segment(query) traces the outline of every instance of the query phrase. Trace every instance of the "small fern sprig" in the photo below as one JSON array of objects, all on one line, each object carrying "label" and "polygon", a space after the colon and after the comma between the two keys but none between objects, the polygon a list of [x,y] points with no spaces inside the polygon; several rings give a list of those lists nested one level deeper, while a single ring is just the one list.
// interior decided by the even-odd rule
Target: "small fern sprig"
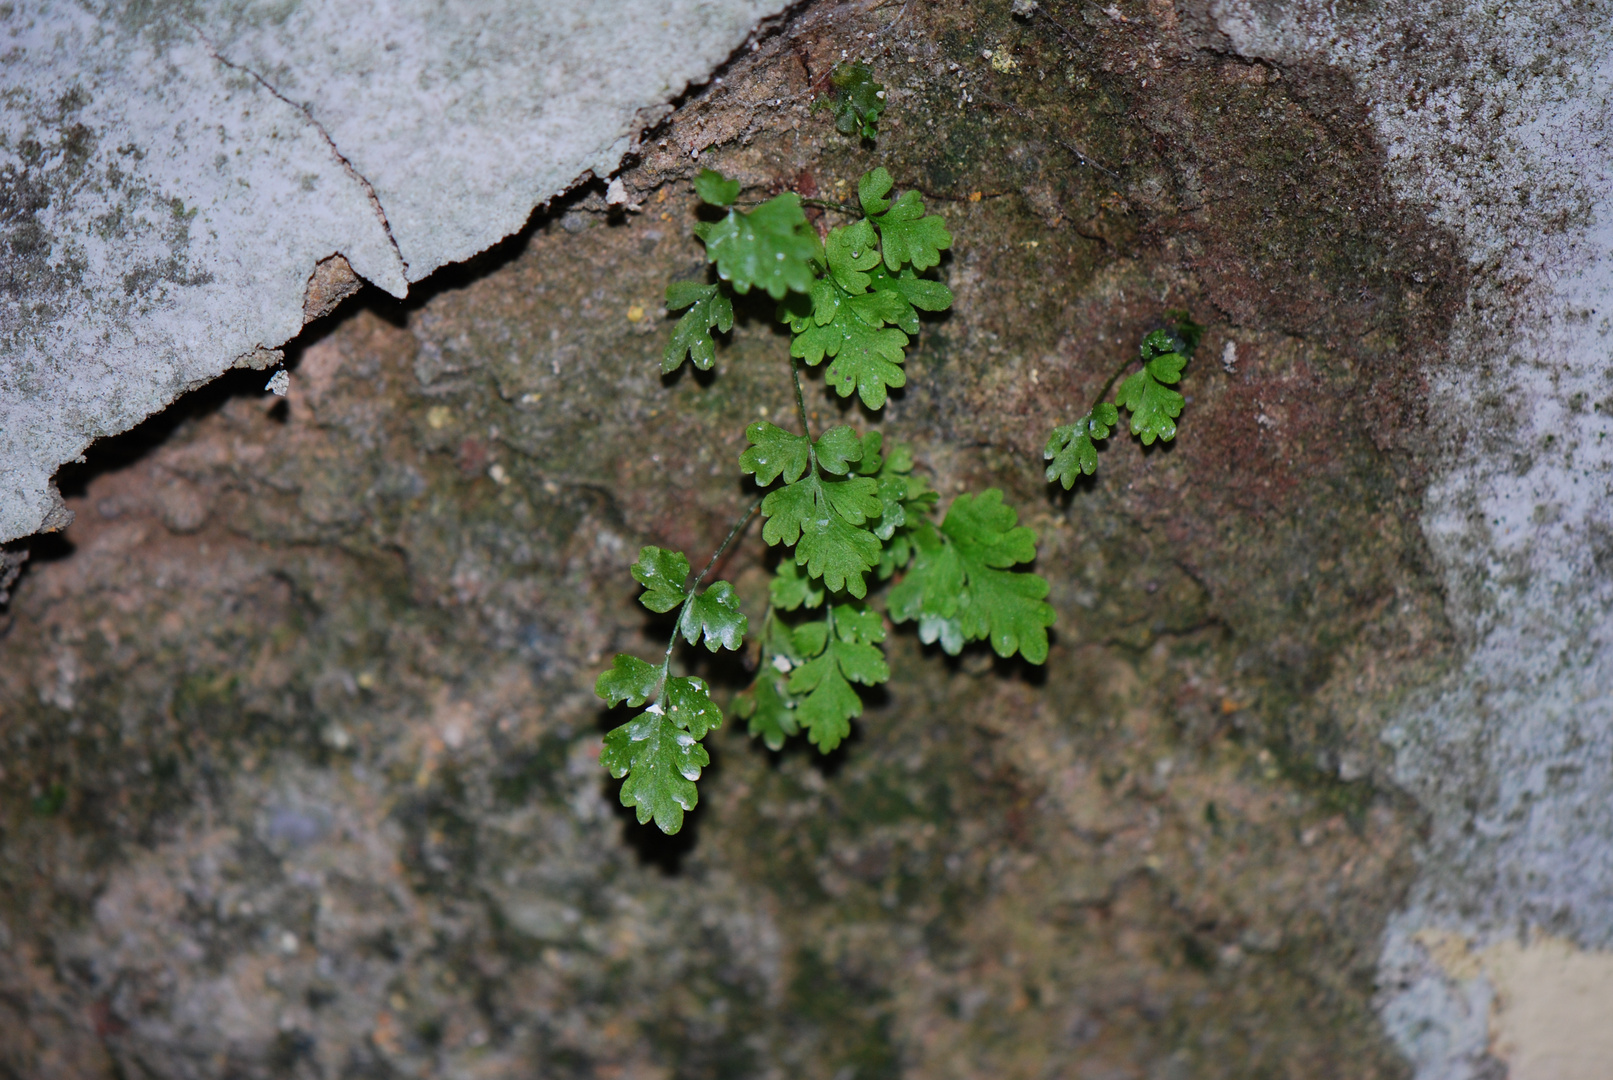
[{"label": "small fern sprig", "polygon": [[722,710],[711,700],[708,687],[700,678],[671,676],[671,659],[680,635],[692,646],[703,641],[709,651],[741,649],[748,624],[729,581],[718,581],[702,592],[699,587],[761,508],[758,500],[735,525],[694,581],[686,585],[691,566],[683,553],[645,545],[630,571],[645,590],[640,601],[652,612],[679,611],[659,666],[626,653],[616,655],[611,668],[596,679],[595,693],[612,706],[624,703],[635,708],[651,702],[642,714],[606,734],[600,760],[614,778],[625,779],[621,793],[622,805],[636,807],[639,823],[653,822],[669,835],[681,829],[684,812],[693,809],[698,799],[695,784],[710,758],[699,742],[722,721]]},{"label": "small fern sprig", "polygon": [[[802,197],[788,191],[749,207],[739,205],[741,183],[705,169],[693,181],[699,198],[724,216],[694,225],[717,280],[674,282],[667,290],[668,311],[682,311],[661,361],[668,374],[688,362],[705,371],[715,364],[716,337],[734,325],[734,298],[766,291],[792,335],[789,361],[799,432],[763,421],[749,424],[739,466],[766,493],[736,525],[702,574],[686,585],[690,565],[682,554],[646,546],[632,569],[650,611],[680,611],[660,666],[623,653],[599,679],[595,691],[611,705],[653,703],[638,717],[607,734],[600,762],[623,783],[620,800],[666,832],[675,833],[698,798],[695,783],[710,760],[700,741],[723,720],[701,679],[670,674],[678,636],[713,650],[740,648],[748,625],[726,581],[700,592],[700,583],[759,511],[766,543],[781,550],[760,635],[759,675],[734,704],[752,734],[774,750],[798,733],[826,754],[843,742],[864,705],[856,687],[883,684],[891,675],[882,651],[888,615],[893,622],[916,622],[920,639],[956,654],[970,641],[988,641],[998,654],[1043,663],[1054,616],[1045,579],[1017,567],[1035,558],[1035,537],[994,489],[955,498],[939,524],[933,519],[940,497],[914,470],[911,449],[841,423],[814,435],[801,381],[800,366],[823,367],[826,385],[876,411],[907,381],[903,365],[922,312],[942,312],[954,300],[946,284],[927,275],[954,241],[941,216],[927,213],[917,191],[893,197],[894,179],[883,167],[860,177],[857,205],[809,201],[851,219],[820,236],[804,216]],[[892,583],[881,614],[876,592]]]},{"label": "small fern sprig", "polygon": [[[700,741],[724,719],[702,679],[671,674],[678,638],[712,651],[741,649],[749,625],[728,582],[699,586],[759,513],[765,542],[781,550],[761,625],[757,676],[733,704],[751,734],[775,750],[800,733],[825,754],[841,745],[864,706],[858,688],[887,682],[886,621],[915,623],[920,640],[957,655],[969,642],[987,642],[999,656],[1044,663],[1054,616],[1045,579],[1023,568],[1036,558],[1036,537],[995,489],[957,496],[937,522],[939,494],[914,472],[912,449],[842,423],[813,434],[800,366],[823,367],[827,387],[876,411],[907,381],[903,365],[922,312],[943,312],[954,300],[946,284],[927,275],[954,240],[941,217],[927,213],[916,191],[891,198],[894,180],[883,167],[859,178],[857,205],[803,199],[793,191],[742,206],[740,183],[708,168],[693,180],[697,195],[724,216],[695,224],[716,280],[674,282],[667,288],[668,311],[682,311],[662,358],[663,372],[714,366],[717,334],[732,329],[735,298],[765,291],[792,335],[788,361],[799,431],[760,421],[747,425],[739,467],[764,493],[736,524],[692,583],[685,555],[647,545],[631,569],[647,609],[678,614],[659,665],[623,653],[598,680],[595,691],[610,705],[650,706],[606,735],[600,762],[622,783],[620,801],[671,834],[698,802],[696,783],[710,759]],[[1113,403],[1104,399],[1134,360],[1117,367],[1085,416],[1055,430],[1046,445],[1047,479],[1068,488],[1097,467],[1096,443],[1118,426],[1120,406],[1130,411],[1130,429],[1145,445],[1173,439],[1185,399],[1174,388],[1203,331],[1185,313],[1171,312],[1171,325],[1143,338],[1140,368],[1121,382]],[[819,235],[802,211],[811,204],[852,219]]]},{"label": "small fern sprig", "polygon": [[829,75],[830,92],[815,99],[811,112],[827,108],[835,115],[836,130],[845,135],[856,135],[871,142],[877,138],[878,121],[886,106],[886,88],[874,79],[873,71],[863,63],[843,62],[836,65]]},{"label": "small fern sprig", "polygon": [[1167,312],[1171,326],[1154,330],[1144,337],[1139,350],[1142,367],[1121,383],[1113,403],[1104,400],[1115,383],[1135,360],[1124,361],[1109,377],[1088,412],[1074,422],[1054,429],[1045,445],[1044,456],[1049,462],[1045,478],[1069,490],[1079,476],[1094,474],[1098,463],[1096,443],[1107,438],[1119,422],[1118,406],[1130,411],[1130,430],[1145,446],[1174,439],[1185,398],[1171,387],[1177,384],[1203,333],[1203,327],[1193,322],[1186,311]]}]

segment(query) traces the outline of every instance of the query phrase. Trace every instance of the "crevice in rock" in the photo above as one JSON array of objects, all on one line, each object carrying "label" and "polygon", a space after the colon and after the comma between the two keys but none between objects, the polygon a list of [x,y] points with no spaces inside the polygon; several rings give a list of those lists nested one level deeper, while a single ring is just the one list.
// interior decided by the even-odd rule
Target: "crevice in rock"
[{"label": "crevice in rock", "polygon": [[304,325],[311,323],[335,310],[341,302],[360,290],[361,282],[344,255],[338,252],[320,261],[309,278],[305,289],[304,302]]},{"label": "crevice in rock", "polygon": [[10,599],[10,590],[22,573],[23,564],[29,559],[31,552],[25,548],[8,549],[0,547],[0,609],[8,604]]},{"label": "crevice in rock", "polygon": [[393,250],[406,280],[408,276],[408,265],[392,232],[387,214],[373,186],[340,149],[328,131],[315,117],[307,106],[299,103],[284,94],[261,74],[249,67],[231,60],[223,55],[213,40],[194,24],[187,23],[215,60],[229,68],[249,76],[276,98],[298,112],[319,134],[350,177],[362,187]]}]

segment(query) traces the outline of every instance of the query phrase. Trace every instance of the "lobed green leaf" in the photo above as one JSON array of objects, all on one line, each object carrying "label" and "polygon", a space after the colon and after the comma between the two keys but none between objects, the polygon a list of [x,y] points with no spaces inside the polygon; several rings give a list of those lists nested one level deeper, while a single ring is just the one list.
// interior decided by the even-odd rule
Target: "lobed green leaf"
[{"label": "lobed green leaf", "polygon": [[894,180],[886,168],[879,166],[860,177],[858,183],[858,192],[859,200],[865,215],[871,217],[887,210],[891,204],[891,200],[885,197],[894,185]]},{"label": "lobed green leaf", "polygon": [[883,408],[888,390],[905,386],[905,373],[899,365],[905,362],[905,347],[909,340],[902,330],[891,328],[872,330],[858,318],[836,320],[838,325],[844,324],[840,341],[826,343],[828,355],[835,357],[825,372],[825,381],[844,398],[856,392],[865,405],[872,409]]},{"label": "lobed green leaf", "polygon": [[953,239],[940,215],[925,215],[922,199],[917,191],[904,192],[886,212],[870,217],[880,233],[884,264],[891,273],[895,273],[909,263],[917,272],[939,264],[941,251],[950,248]]},{"label": "lobed green leaf", "polygon": [[[811,325],[824,326],[834,321],[847,293],[831,279],[823,278],[815,282],[810,293],[811,309]],[[798,327],[792,326],[792,330],[797,333],[806,328],[804,324]]]},{"label": "lobed green leaf", "polygon": [[595,688],[596,694],[612,706],[624,703],[634,707],[642,705],[655,691],[663,669],[629,654],[617,654],[613,659],[612,668],[598,675]]},{"label": "lobed green leaf", "polygon": [[1155,356],[1120,385],[1115,402],[1131,411],[1130,431],[1141,438],[1144,445],[1150,445],[1157,439],[1168,441],[1174,438],[1177,430],[1175,420],[1181,413],[1185,400],[1182,395],[1164,384],[1177,382],[1187,359],[1178,353],[1170,352]]},{"label": "lobed green leaf", "polygon": [[1091,411],[1072,424],[1059,427],[1052,432],[1044,450],[1044,457],[1052,462],[1046,469],[1046,479],[1050,482],[1061,482],[1065,489],[1069,490],[1078,476],[1095,472],[1098,462],[1095,441],[1107,438],[1118,421],[1118,412],[1113,404],[1102,401]]},{"label": "lobed green leaf", "polygon": [[856,642],[837,641],[832,643],[828,651],[835,659],[843,676],[850,681],[868,685],[876,685],[889,680],[889,668],[880,650],[872,645]]},{"label": "lobed green leaf", "polygon": [[794,545],[796,562],[807,569],[809,576],[822,579],[825,588],[834,591],[845,590],[859,598],[867,594],[863,574],[878,566],[881,544],[864,525],[881,511],[877,481],[862,476],[826,481],[810,474],[798,481],[768,493],[760,508],[766,520],[762,532],[767,543]]},{"label": "lobed green leaf", "polygon": [[[787,688],[787,675],[803,657],[796,646],[792,629],[776,619],[770,618],[763,635],[761,655],[761,670],[752,686],[735,700],[735,714],[748,720],[748,733],[754,737],[760,736],[771,750],[781,749],[785,740],[799,731],[796,711],[797,701]],[[779,566],[781,575],[794,572],[794,564],[787,560]]]},{"label": "lobed green leaf", "polygon": [[697,195],[706,203],[721,207],[731,206],[741,192],[741,183],[737,180],[728,178],[718,171],[707,168],[703,168],[693,181]]},{"label": "lobed green leaf", "polygon": [[805,566],[812,577],[821,577],[826,588],[832,591],[844,590],[859,599],[867,594],[863,575],[878,565],[881,545],[871,532],[846,521],[840,514],[831,511],[802,521],[801,540],[796,544],[796,561]]},{"label": "lobed green leaf", "polygon": [[782,674],[788,673],[793,665],[805,659],[809,654],[803,653],[797,643],[795,629],[779,619],[771,618],[762,642],[761,657],[774,670]]},{"label": "lobed green leaf", "polygon": [[879,564],[879,540],[860,525],[879,510],[877,487],[866,476],[843,480],[823,480],[810,476],[769,493],[760,505],[767,522],[761,529],[761,538],[769,543],[795,545],[795,559],[813,577],[820,577],[831,592],[845,591],[859,597],[869,592],[862,576]]},{"label": "lobed green leaf", "polygon": [[877,237],[874,229],[866,219],[849,226],[839,226],[831,230],[825,242],[825,254],[829,271],[835,282],[849,294],[861,294],[868,289],[871,279],[866,271],[879,264],[881,259]]},{"label": "lobed green leaf", "polygon": [[883,619],[878,611],[863,603],[834,605],[833,612],[835,633],[842,642],[869,645],[883,642],[887,636]]},{"label": "lobed green leaf", "polygon": [[817,496],[814,478],[808,477],[771,492],[763,499],[761,511],[765,519],[763,530],[764,540],[771,545],[796,545],[800,539],[803,524],[815,511]]},{"label": "lobed green leaf", "polygon": [[736,715],[748,721],[747,730],[752,737],[760,737],[770,750],[777,751],[782,748],[786,739],[798,733],[795,701],[785,688],[783,676],[764,671],[749,690],[736,699]]},{"label": "lobed green leaf", "polygon": [[911,568],[889,596],[889,611],[896,621],[918,621],[921,641],[940,641],[947,652],[956,654],[967,640],[988,640],[997,654],[1006,657],[1016,652],[1032,663],[1044,663],[1048,647],[1046,628],[1054,623],[1055,613],[1044,601],[1049,585],[1038,575],[1006,569],[1035,558],[1035,535],[1030,529],[1017,525],[1017,513],[1001,503],[1001,492],[993,488],[977,496],[961,495],[955,499],[939,531],[927,526],[913,531],[914,558]]},{"label": "lobed green leaf", "polygon": [[665,612],[682,603],[686,595],[684,586],[691,568],[688,559],[680,552],[672,551],[651,545],[641,548],[638,560],[631,567],[632,575],[646,590],[640,599],[644,606],[655,613]]},{"label": "lobed green leaf", "polygon": [[790,557],[780,561],[769,587],[770,602],[774,608],[784,611],[794,611],[801,607],[814,608],[823,604],[825,593],[821,583],[815,583],[809,574]]},{"label": "lobed green leaf", "polygon": [[833,360],[825,374],[826,381],[845,397],[855,392],[871,409],[883,407],[889,389],[905,385],[905,374],[901,368],[909,338],[902,329],[885,326],[886,321],[907,321],[917,330],[917,317],[901,291],[893,288],[854,296],[829,277],[819,281],[810,292],[810,303],[793,298],[780,306],[779,319],[789,324],[794,335],[790,354],[815,367],[827,358]]},{"label": "lobed green leaf", "polygon": [[829,624],[827,619],[803,623],[795,627],[791,636],[794,658],[799,663],[808,658],[817,656],[823,652],[829,642]]},{"label": "lobed green leaf", "polygon": [[972,567],[969,572],[968,602],[961,606],[958,615],[963,634],[970,640],[988,640],[996,653],[1006,658],[1017,652],[1027,661],[1037,664],[1045,662],[1048,650],[1047,627],[1052,625],[1056,616],[1051,606],[1043,602],[1049,591],[1048,581],[1038,575]]},{"label": "lobed green leaf", "polygon": [[879,563],[875,570],[879,581],[888,580],[898,572],[907,568],[910,564],[914,555],[913,538],[904,530],[897,530],[886,541],[882,549]]},{"label": "lobed green leaf", "polygon": [[813,264],[821,254],[817,236],[801,210],[799,196],[783,192],[747,213],[734,208],[718,223],[698,222],[693,229],[706,246],[708,258],[717,265],[718,277],[731,283],[735,291],[744,296],[754,287],[761,287],[777,301],[791,291],[806,293],[811,287],[816,276]]},{"label": "lobed green leaf", "polygon": [[992,567],[1008,567],[1035,559],[1035,532],[1029,528],[1017,525],[1018,515],[1012,508],[1003,504],[1001,490],[989,489],[977,496],[960,495],[950,507],[942,526],[942,532],[956,543],[965,557]]},{"label": "lobed green leaf", "polygon": [[796,721],[807,729],[809,740],[825,753],[834,749],[850,732],[849,720],[861,714],[863,704],[850,683],[873,685],[889,680],[889,668],[876,643],[885,639],[883,623],[877,613],[860,604],[835,605],[828,620],[803,624],[795,629],[794,643],[800,657],[810,657],[792,668],[786,690],[796,701]]},{"label": "lobed green leaf", "polygon": [[916,321],[916,314],[901,295],[892,291],[879,291],[851,297],[844,301],[855,315],[870,326],[876,328],[882,327],[887,323],[898,325],[906,320],[911,313]]},{"label": "lobed green leaf", "polygon": [[950,307],[953,300],[952,292],[943,283],[918,277],[912,267],[905,267],[896,275],[891,275],[881,264],[870,273],[872,293],[863,306],[856,309],[861,316],[864,310],[874,310],[877,302],[880,317],[911,335],[917,334],[920,328],[918,311],[942,311]]},{"label": "lobed green leaf", "polygon": [[721,648],[737,650],[741,647],[748,624],[747,618],[739,609],[738,600],[733,587],[729,582],[719,581],[692,598],[683,612],[679,622],[679,630],[691,645],[703,640],[708,650],[715,653]]},{"label": "lobed green leaf", "polygon": [[750,734],[762,737],[770,749],[780,749],[785,739],[805,727],[810,741],[826,753],[838,746],[850,731],[849,720],[861,713],[863,705],[852,684],[874,685],[889,680],[889,668],[877,645],[886,638],[882,615],[862,602],[835,604],[822,618],[802,623],[792,629],[772,620],[762,648],[763,672],[736,704],[738,714],[748,719]]},{"label": "lobed green leaf", "polygon": [[880,432],[871,430],[862,435],[862,455],[857,461],[857,471],[860,475],[877,477],[882,470],[884,459],[882,455],[883,436]]},{"label": "lobed green leaf", "polygon": [[831,71],[830,81],[834,91],[830,106],[836,118],[836,129],[846,135],[859,134],[870,141],[876,138],[878,119],[885,109],[884,87],[874,80],[872,70],[861,63],[840,63]]},{"label": "lobed green leaf", "polygon": [[740,455],[741,472],[754,475],[758,484],[765,487],[782,475],[787,483],[795,483],[808,469],[811,445],[806,437],[792,433],[765,421],[758,421],[747,426],[745,434],[752,446]]},{"label": "lobed green leaf", "polygon": [[694,677],[675,677],[668,679],[666,717],[678,727],[689,731],[695,739],[703,739],[709,731],[721,726],[722,712],[709,696],[709,689],[701,679]]},{"label": "lobed green leaf", "polygon": [[652,820],[666,834],[675,834],[682,828],[684,812],[694,809],[699,799],[694,781],[700,778],[702,768],[709,764],[709,755],[693,733],[677,725],[654,706],[635,719],[612,730],[605,737],[600,761],[615,779],[624,779],[619,796],[622,805],[635,808],[638,821],[642,824]]},{"label": "lobed green leaf", "polygon": [[859,463],[863,455],[863,441],[850,426],[838,425],[828,429],[820,436],[815,445],[816,456],[819,466],[825,471],[834,475],[843,476],[850,472],[852,464]]},{"label": "lobed green leaf", "polygon": [[696,282],[674,282],[666,289],[668,311],[690,308],[676,324],[662,359],[662,373],[675,372],[688,357],[699,370],[710,370],[715,358],[715,341],[711,333],[712,328],[726,333],[734,326],[732,302],[721,286],[700,284]]},{"label": "lobed green leaf", "polygon": [[918,621],[921,640],[928,644],[940,641],[948,654],[957,655],[966,640],[956,615],[964,597],[967,577],[956,547],[927,521],[923,519],[910,533],[912,563],[902,580],[893,587],[888,597],[887,606],[892,619],[897,622]]},{"label": "lobed green leaf", "polygon": [[880,515],[882,508],[877,481],[868,477],[858,476],[840,480],[826,480],[821,482],[821,489],[828,504],[837,514],[851,525],[860,526]]},{"label": "lobed green leaf", "polygon": [[825,655],[793,671],[789,685],[792,693],[805,693],[806,697],[799,699],[796,710],[798,723],[806,728],[808,738],[823,754],[832,751],[850,734],[850,719],[860,715],[863,707],[861,699],[844,676],[834,658]]},{"label": "lobed green leaf", "polygon": [[921,477],[912,476],[913,461],[911,447],[897,443],[882,463],[877,476],[882,507],[880,517],[872,530],[884,543],[877,572],[880,580],[886,580],[910,563],[913,552],[911,530],[924,522],[938,500],[938,496]]}]

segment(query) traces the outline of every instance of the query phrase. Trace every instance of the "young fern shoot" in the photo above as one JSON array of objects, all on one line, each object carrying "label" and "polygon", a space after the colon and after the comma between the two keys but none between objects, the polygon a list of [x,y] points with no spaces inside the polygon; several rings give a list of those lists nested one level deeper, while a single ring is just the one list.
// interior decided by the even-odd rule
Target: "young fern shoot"
[{"label": "young fern shoot", "polygon": [[829,75],[830,93],[816,99],[812,108],[813,113],[827,107],[835,116],[837,131],[845,135],[856,135],[871,142],[876,140],[878,121],[886,106],[885,87],[875,80],[872,70],[864,64],[843,62],[836,65]]},{"label": "young fern shoot", "polygon": [[1096,442],[1106,439],[1119,423],[1118,405],[1130,411],[1130,431],[1146,446],[1158,441],[1170,442],[1178,432],[1175,421],[1184,408],[1185,398],[1171,387],[1178,383],[1182,372],[1203,335],[1203,327],[1193,322],[1186,311],[1167,312],[1172,326],[1150,332],[1140,344],[1142,367],[1122,382],[1113,403],[1104,400],[1112,386],[1134,361],[1128,360],[1118,367],[1101,389],[1092,407],[1073,423],[1054,428],[1045,446],[1044,456],[1049,462],[1045,478],[1069,491],[1078,477],[1094,473],[1098,464]]},{"label": "young fern shoot", "polygon": [[686,586],[690,565],[684,554],[646,545],[631,569],[634,577],[645,589],[640,601],[652,612],[662,613],[679,608],[673,630],[659,666],[628,654],[617,654],[610,669],[597,678],[595,692],[610,705],[649,706],[636,719],[607,733],[600,761],[616,779],[626,779],[621,792],[622,804],[636,809],[640,824],[653,820],[668,835],[681,830],[684,812],[693,809],[697,801],[696,783],[710,758],[699,742],[722,721],[722,711],[711,699],[706,685],[700,678],[671,676],[671,659],[680,634],[691,645],[704,642],[709,651],[740,649],[747,626],[731,584],[721,580],[701,593],[699,585],[756,514],[755,504],[733,528],[698,577]]},{"label": "young fern shoot", "polygon": [[[920,313],[946,310],[954,298],[945,283],[928,276],[954,241],[941,216],[928,214],[917,191],[890,197],[895,181],[882,166],[860,177],[857,206],[812,202],[850,219],[819,238],[795,193],[782,193],[749,209],[737,206],[741,184],[707,169],[693,183],[702,201],[727,213],[693,228],[716,271],[714,282],[674,282],[667,290],[668,310],[683,311],[662,358],[662,371],[674,372],[686,361],[705,371],[715,363],[715,337],[733,326],[733,297],[764,290],[793,336],[788,361],[799,431],[761,421],[749,425],[738,467],[764,491],[692,584],[684,555],[646,546],[632,569],[650,611],[679,613],[661,664],[619,654],[595,687],[608,704],[649,705],[637,718],[607,733],[600,762],[622,783],[620,801],[671,834],[698,800],[695,783],[710,760],[700,741],[724,719],[701,679],[671,674],[677,637],[713,650],[741,648],[748,624],[727,581],[699,591],[702,580],[760,510],[765,542],[781,551],[761,626],[758,677],[733,706],[752,734],[774,750],[800,732],[824,754],[841,744],[864,705],[856,688],[886,682],[890,673],[882,651],[886,621],[917,623],[920,638],[956,654],[970,641],[987,641],[998,654],[1043,663],[1054,616],[1045,579],[1017,567],[1034,560],[1036,538],[995,490],[955,498],[941,522],[933,520],[939,496],[914,470],[909,447],[884,445],[882,433],[838,425],[813,433],[798,366],[822,367],[828,388],[878,411],[905,381],[906,349],[920,329]],[[894,581],[880,613],[878,592]],[[871,106],[858,124],[878,118]]]}]

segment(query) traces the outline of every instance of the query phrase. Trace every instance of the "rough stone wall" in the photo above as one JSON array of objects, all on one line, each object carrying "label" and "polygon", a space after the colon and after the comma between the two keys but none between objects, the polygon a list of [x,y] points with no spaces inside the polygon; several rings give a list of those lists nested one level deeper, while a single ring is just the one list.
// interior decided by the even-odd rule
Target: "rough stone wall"
[{"label": "rough stone wall", "polygon": [[[1545,823],[1559,804],[1597,813],[1595,767],[1556,772],[1520,731],[1572,734],[1539,703],[1592,698],[1601,661],[1546,669],[1548,696],[1532,697],[1519,638],[1595,642],[1601,569],[1567,562],[1599,505],[1589,497],[1517,530],[1525,574],[1476,578],[1473,561],[1499,549],[1452,510],[1556,476],[1555,444],[1497,473],[1511,438],[1473,438],[1472,401],[1534,426],[1560,398],[1579,465],[1595,462],[1590,336],[1527,399],[1498,392],[1534,368],[1506,362],[1505,314],[1542,287],[1495,269],[1514,248],[1477,246],[1449,191],[1421,189],[1422,152],[1389,90],[1426,59],[1351,60],[1371,26],[1322,13],[1045,3],[1027,20],[997,4],[809,4],[653,131],[622,180],[642,214],[611,213],[596,189],[560,201],[513,240],[394,301],[371,289],[294,343],[287,401],[261,394],[262,375],[232,374],[63,476],[74,526],[33,546],[0,643],[0,733],[8,748],[0,800],[0,1067],[21,1076],[1318,1077],[1528,1075],[1528,1024],[1488,1032],[1498,988],[1551,985],[1520,922],[1593,946],[1594,889],[1550,919],[1500,874],[1508,850],[1542,850],[1559,883],[1575,849],[1467,821]],[[642,542],[708,551],[747,500],[735,466],[745,421],[790,415],[784,340],[761,308],[740,321],[711,378],[659,378],[664,282],[702,271],[687,176],[709,163],[766,190],[845,191],[876,158],[947,216],[958,241],[943,271],[959,302],[918,336],[904,393],[883,418],[943,493],[999,485],[1038,534],[1060,624],[1045,670],[942,655],[895,633],[891,681],[838,754],[765,753],[731,725],[716,735],[700,808],[673,842],[632,824],[594,760],[607,718],[589,690],[605,655],[656,646],[625,569]],[[1109,447],[1096,478],[1067,496],[1042,484],[1040,447],[1170,306],[1208,323],[1176,445]],[[842,139],[808,104],[840,57],[869,57],[890,89],[878,150]],[[1514,753],[1540,763],[1534,817],[1504,813]],[[755,540],[725,570],[758,613],[766,558]],[[1595,215],[1568,197],[1557,252]],[[725,693],[747,679],[737,665],[701,669]],[[1595,712],[1581,712],[1580,746],[1599,746]],[[823,420],[842,407],[810,384]]]},{"label": "rough stone wall", "polygon": [[[1392,719],[1383,736],[1396,750],[1396,777],[1431,813],[1431,831],[1417,884],[1386,939],[1383,967],[1385,1017],[1422,1077],[1487,1077],[1486,1049],[1495,1041],[1531,1044],[1521,1075],[1597,1076],[1606,1071],[1606,1043],[1593,1033],[1613,984],[1613,624],[1608,540],[1613,452],[1608,445],[1613,236],[1608,176],[1613,157],[1613,38],[1607,5],[1408,5],[1347,11],[1303,3],[1282,8],[1220,2],[1209,9],[1227,47],[1245,56],[1327,63],[1352,75],[1388,153],[1393,188],[1455,236],[1473,278],[1443,362],[1430,366],[1430,483],[1422,515],[1465,659],[1455,672]],[[1508,1000],[1531,999],[1562,1018],[1513,1037],[1494,1012]],[[1508,950],[1538,941],[1547,975],[1524,977]],[[1586,984],[1568,972],[1576,963],[1597,974]]]}]

